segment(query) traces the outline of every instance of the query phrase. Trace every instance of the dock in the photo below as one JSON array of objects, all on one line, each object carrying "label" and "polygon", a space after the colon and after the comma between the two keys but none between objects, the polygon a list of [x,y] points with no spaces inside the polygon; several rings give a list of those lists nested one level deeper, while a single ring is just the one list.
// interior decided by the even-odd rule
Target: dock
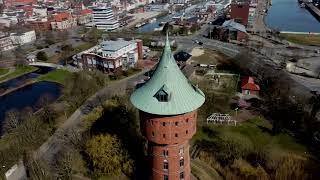
[{"label": "dock", "polygon": [[319,21],[320,21],[320,11],[317,7],[313,5],[313,3],[308,2],[304,2],[305,4],[305,8],[310,11],[311,14]]}]

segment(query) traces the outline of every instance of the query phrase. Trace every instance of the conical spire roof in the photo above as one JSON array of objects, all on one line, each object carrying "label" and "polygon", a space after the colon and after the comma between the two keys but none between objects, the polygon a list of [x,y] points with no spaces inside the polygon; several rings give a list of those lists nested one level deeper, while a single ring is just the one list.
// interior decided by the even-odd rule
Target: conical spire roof
[{"label": "conical spire roof", "polygon": [[130,99],[133,105],[140,110],[151,114],[164,115],[172,115],[181,114],[193,111],[200,107],[205,101],[205,96],[203,92],[199,89],[191,84],[181,71],[174,59],[171,51],[169,39],[167,35],[166,43],[159,62],[157,66],[155,71],[150,79],[142,86],[134,91]]}]

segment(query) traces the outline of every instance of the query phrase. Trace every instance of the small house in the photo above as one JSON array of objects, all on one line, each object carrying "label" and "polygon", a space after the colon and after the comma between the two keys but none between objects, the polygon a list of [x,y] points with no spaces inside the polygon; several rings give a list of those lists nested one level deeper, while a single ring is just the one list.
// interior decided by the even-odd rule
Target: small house
[{"label": "small house", "polygon": [[260,88],[259,85],[257,85],[254,81],[253,77],[244,77],[243,79],[242,77],[241,86],[242,94],[247,95],[259,95]]}]

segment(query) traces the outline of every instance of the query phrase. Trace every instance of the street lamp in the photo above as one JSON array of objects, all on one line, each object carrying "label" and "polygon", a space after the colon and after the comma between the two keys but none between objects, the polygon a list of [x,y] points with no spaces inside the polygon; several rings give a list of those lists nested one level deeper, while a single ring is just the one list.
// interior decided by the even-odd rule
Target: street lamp
[{"label": "street lamp", "polygon": [[239,108],[237,108],[239,107],[235,108],[236,114],[237,117],[237,113]]}]

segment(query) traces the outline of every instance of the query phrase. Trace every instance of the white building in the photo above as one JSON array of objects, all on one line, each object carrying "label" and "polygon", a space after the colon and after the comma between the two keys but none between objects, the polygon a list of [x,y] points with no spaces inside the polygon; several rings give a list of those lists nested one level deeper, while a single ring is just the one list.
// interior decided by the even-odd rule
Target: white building
[{"label": "white building", "polygon": [[93,9],[93,18],[92,22],[87,24],[86,26],[89,27],[97,27],[97,29],[103,29],[101,30],[111,31],[115,30],[119,28],[119,24],[118,20],[115,19],[112,8],[110,7],[96,7],[94,8]]},{"label": "white building", "polygon": [[138,41],[126,41],[121,39],[116,41],[104,41],[98,45],[93,47],[74,56],[73,59],[76,61],[74,62],[79,68],[86,69],[98,69],[104,72],[114,72],[120,69],[126,69],[135,65],[138,60],[139,54],[139,47],[142,51],[142,43],[139,44]]},{"label": "white building", "polygon": [[169,2],[172,4],[186,4],[190,1],[188,0],[170,0]]},{"label": "white building", "polygon": [[5,51],[10,50],[14,48],[14,46],[10,37],[10,36],[7,35],[1,32],[0,33],[0,51]]},{"label": "white building", "polygon": [[33,30],[31,31],[30,31],[22,33],[11,33],[10,35],[11,41],[12,39],[13,44],[17,45],[21,45],[25,44],[30,43],[36,40],[36,34],[34,30]]}]

